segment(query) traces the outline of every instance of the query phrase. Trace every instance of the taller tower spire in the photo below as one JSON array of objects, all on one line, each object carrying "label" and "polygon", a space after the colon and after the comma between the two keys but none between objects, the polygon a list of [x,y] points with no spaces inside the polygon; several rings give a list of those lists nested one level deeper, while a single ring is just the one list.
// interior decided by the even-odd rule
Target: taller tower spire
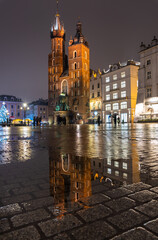
[{"label": "taller tower spire", "polygon": [[59,14],[59,1],[57,0],[57,14]]}]

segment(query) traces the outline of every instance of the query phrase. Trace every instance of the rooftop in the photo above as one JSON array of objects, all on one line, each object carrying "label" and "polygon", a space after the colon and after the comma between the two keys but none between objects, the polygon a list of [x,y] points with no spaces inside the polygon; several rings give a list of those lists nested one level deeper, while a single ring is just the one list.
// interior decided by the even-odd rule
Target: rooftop
[{"label": "rooftop", "polygon": [[17,102],[22,102],[22,99],[16,97],[11,95],[0,95],[0,101],[4,101]]}]

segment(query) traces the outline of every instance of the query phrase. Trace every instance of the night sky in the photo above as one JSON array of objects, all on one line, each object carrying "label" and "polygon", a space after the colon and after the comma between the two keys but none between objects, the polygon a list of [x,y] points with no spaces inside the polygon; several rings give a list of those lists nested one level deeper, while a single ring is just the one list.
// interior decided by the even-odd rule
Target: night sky
[{"label": "night sky", "polygon": [[[48,54],[50,51],[50,27],[52,22],[54,22],[54,16],[56,12],[56,0],[0,0],[0,90],[0,94],[8,94],[17,96],[28,102],[41,98],[47,98],[48,69]],[[138,54],[140,42],[143,41],[148,45],[155,34],[158,38],[158,0],[68,0],[59,0],[59,8],[61,19],[64,23],[66,31],[66,49],[70,36],[74,36],[76,29],[76,23],[79,16],[83,26],[83,33],[86,37],[89,43],[91,55],[91,68],[96,70],[98,68],[103,69],[107,69],[110,64],[121,62],[131,59],[139,60]]]}]

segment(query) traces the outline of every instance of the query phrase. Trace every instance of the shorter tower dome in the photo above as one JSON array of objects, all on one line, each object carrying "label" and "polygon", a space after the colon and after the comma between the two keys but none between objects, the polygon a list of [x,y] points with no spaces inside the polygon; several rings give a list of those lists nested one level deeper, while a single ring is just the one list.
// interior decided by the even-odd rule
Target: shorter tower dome
[{"label": "shorter tower dome", "polygon": [[82,43],[86,45],[87,47],[88,45],[88,43],[85,38],[83,34],[82,33],[82,23],[79,21],[81,20],[79,20],[76,25],[76,33],[72,41],[71,39],[69,42],[69,45],[77,44]]}]

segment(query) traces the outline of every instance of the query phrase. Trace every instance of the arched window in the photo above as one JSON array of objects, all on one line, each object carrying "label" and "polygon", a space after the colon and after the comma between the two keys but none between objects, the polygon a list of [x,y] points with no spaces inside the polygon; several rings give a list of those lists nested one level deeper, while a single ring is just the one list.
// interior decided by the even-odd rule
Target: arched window
[{"label": "arched window", "polygon": [[62,165],[62,170],[66,172],[69,170],[69,155],[67,154],[63,154],[61,155]]},{"label": "arched window", "polygon": [[87,69],[87,64],[85,62],[84,67],[86,71]]},{"label": "arched window", "polygon": [[85,50],[85,59],[87,59],[87,52]]},{"label": "arched window", "polygon": [[62,83],[62,93],[68,94],[67,93],[68,89],[68,85],[66,80],[65,79]]},{"label": "arched window", "polygon": [[74,69],[77,69],[77,63],[74,63]]},{"label": "arched window", "polygon": [[77,56],[77,52],[75,50],[73,53],[73,58],[76,58]]},{"label": "arched window", "polygon": [[54,86],[54,92],[56,89],[55,84]]}]

